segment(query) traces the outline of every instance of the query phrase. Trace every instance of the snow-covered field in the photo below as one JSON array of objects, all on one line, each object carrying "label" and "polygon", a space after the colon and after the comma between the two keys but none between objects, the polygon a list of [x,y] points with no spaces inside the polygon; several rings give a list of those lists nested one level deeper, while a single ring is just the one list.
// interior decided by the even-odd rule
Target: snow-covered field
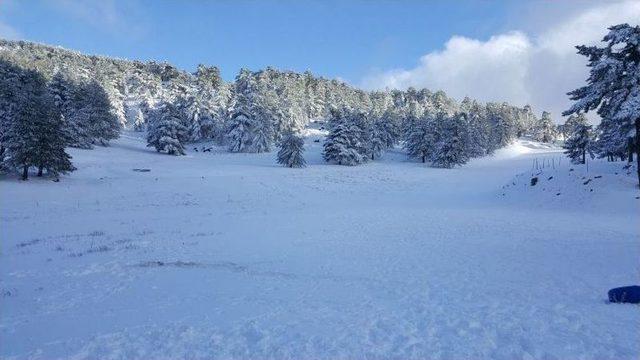
[{"label": "snow-covered field", "polygon": [[126,134],[109,148],[71,151],[78,170],[57,183],[36,178],[24,183],[9,177],[0,181],[0,358],[119,358],[394,359],[526,358],[545,359],[637,359],[640,355],[640,307],[606,303],[606,291],[613,287],[638,283],[640,272],[640,201],[632,169],[622,170],[624,163],[591,162],[590,167],[570,165],[557,149],[521,141],[491,157],[475,160],[460,169],[434,169],[407,160],[399,150],[386,154],[383,160],[356,167],[333,166],[322,163],[319,144],[307,139],[309,168],[289,169],[275,165],[274,154],[235,154],[191,151],[185,158],[156,154],[132,134]]}]

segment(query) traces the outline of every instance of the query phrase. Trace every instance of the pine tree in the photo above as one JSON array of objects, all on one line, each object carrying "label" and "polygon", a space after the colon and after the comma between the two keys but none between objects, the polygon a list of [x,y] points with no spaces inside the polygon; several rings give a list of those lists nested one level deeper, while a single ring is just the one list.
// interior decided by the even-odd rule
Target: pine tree
[{"label": "pine tree", "polygon": [[251,148],[250,152],[260,153],[263,152],[267,152],[271,150],[271,144],[273,136],[273,131],[270,125],[269,120],[265,119],[260,119],[263,121],[254,121],[253,126],[251,130],[252,137],[251,142]]},{"label": "pine tree", "polygon": [[422,163],[426,163],[435,150],[439,131],[438,130],[435,118],[425,117],[413,121],[405,136],[404,147],[409,157],[420,159]]},{"label": "pine tree", "polygon": [[90,149],[95,141],[92,136],[92,130],[86,105],[92,101],[89,96],[85,91],[85,87],[78,81],[72,78],[68,71],[57,71],[48,85],[48,90],[56,107],[63,117],[65,134],[67,138],[69,146],[87,149]]},{"label": "pine tree", "polygon": [[614,161],[617,159],[623,159],[627,154],[627,133],[620,131],[618,123],[607,121],[601,121],[597,128],[597,144],[594,146],[597,150],[598,156],[602,158],[606,157],[610,161]]},{"label": "pine tree", "polygon": [[368,150],[366,142],[364,142],[365,134],[362,128],[364,114],[360,114],[354,115],[345,110],[339,111],[333,109],[329,125],[329,132],[324,144],[323,158],[328,162],[336,163],[340,165],[354,166],[366,162],[368,158],[367,153]]},{"label": "pine tree", "polygon": [[491,138],[491,127],[488,121],[486,108],[478,103],[477,101],[466,98],[461,107],[462,114],[464,115],[465,124],[468,134],[467,149],[466,151],[470,157],[474,157],[483,156],[491,152],[491,146],[490,142]]},{"label": "pine tree", "polygon": [[466,136],[466,130],[464,126],[464,115],[460,115],[449,118],[442,119],[443,124],[441,134],[434,151],[430,158],[434,166],[446,168],[451,168],[458,165],[463,165],[468,161],[469,157],[467,153],[467,146],[465,140]]},{"label": "pine tree", "polygon": [[383,128],[378,124],[380,123],[376,123],[369,129],[369,140],[368,138],[369,152],[372,160],[376,160],[375,159],[380,157],[383,151],[387,148],[383,131]]},{"label": "pine tree", "polygon": [[12,118],[6,131],[2,136],[2,142],[6,149],[8,156],[8,162],[11,167],[22,169],[22,179],[27,180],[30,167],[34,166],[38,168],[38,176],[42,175],[44,170],[55,176],[75,170],[70,161],[71,157],[64,151],[67,141],[63,128],[62,118],[47,90],[44,78],[35,71],[27,70],[21,70],[19,92],[14,99],[17,110]]},{"label": "pine tree", "polygon": [[227,135],[226,134],[229,152],[248,152],[250,148],[252,139],[251,129],[253,125],[250,113],[244,107],[238,107],[234,112],[229,121]]},{"label": "pine tree", "polygon": [[147,147],[154,147],[159,152],[165,152],[170,155],[185,155],[184,145],[183,144],[188,138],[188,132],[186,128],[183,124],[182,115],[176,106],[170,103],[163,103],[160,108],[156,110],[150,121],[147,136]]},{"label": "pine tree", "polygon": [[268,120],[263,118],[245,98],[240,98],[229,121],[227,135],[227,139],[228,147],[230,152],[248,152],[257,153],[270,151],[270,147],[272,140],[272,129]]},{"label": "pine tree", "polygon": [[585,164],[587,151],[593,158],[593,142],[592,127],[585,122],[575,124],[573,132],[564,144],[565,152],[574,164]]},{"label": "pine tree", "polygon": [[549,112],[543,111],[542,116],[535,126],[534,131],[534,139],[541,142],[548,143],[554,141],[556,137],[556,128],[550,116]]},{"label": "pine tree", "polygon": [[256,80],[249,71],[242,69],[236,80],[236,103],[229,122],[226,136],[230,152],[250,152],[257,153],[270,151],[270,147],[274,137],[273,123],[274,111],[273,104],[269,99],[260,97],[260,95],[257,91],[257,85]]},{"label": "pine tree", "polygon": [[562,134],[566,140],[573,134],[577,126],[581,124],[586,124],[587,122],[586,116],[583,114],[571,114],[567,119],[562,127]]},{"label": "pine tree", "polygon": [[371,124],[368,126],[369,142],[371,158],[373,160],[381,155],[382,152],[392,147],[396,144],[398,136],[398,117],[391,111],[386,111],[378,117],[373,119]]},{"label": "pine tree", "polygon": [[44,95],[42,100],[43,114],[43,118],[37,124],[38,141],[36,155],[33,161],[38,170],[37,176],[42,176],[45,169],[49,175],[57,176],[61,173],[65,173],[76,170],[70,162],[71,156],[65,152],[65,148],[68,142],[64,129],[64,124],[62,116],[53,103],[52,99]]},{"label": "pine tree", "polygon": [[300,136],[293,133],[288,133],[283,138],[280,145],[280,149],[277,155],[277,161],[278,163],[288,167],[305,167],[306,163],[302,155],[304,151],[304,139]]},{"label": "pine tree", "polygon": [[[605,47],[589,46],[577,46],[578,53],[589,59],[590,75],[585,86],[569,92],[570,99],[575,101],[572,107],[562,115],[577,114],[595,110],[602,119],[598,129],[603,133],[598,142],[600,147],[606,152],[617,152],[619,148],[623,148],[630,144],[635,144],[635,153],[640,155],[640,46],[640,26],[631,26],[627,23],[609,27],[610,32],[602,40],[607,43]],[[640,156],[637,157],[637,166],[638,182],[640,187]],[[602,143],[600,139],[609,139],[610,143]],[[629,142],[628,136],[635,137],[634,142]]]},{"label": "pine tree", "polygon": [[99,144],[103,146],[107,146],[109,141],[118,138],[120,134],[121,124],[118,117],[112,111],[112,107],[108,95],[98,82],[92,81],[83,87],[84,102],[80,112],[89,124],[89,129],[90,135],[94,144]]},{"label": "pine tree", "polygon": [[6,134],[16,116],[17,108],[17,100],[22,87],[19,83],[22,70],[10,62],[0,58],[0,170],[5,171],[10,169],[10,165],[7,160],[7,144],[8,138]]}]

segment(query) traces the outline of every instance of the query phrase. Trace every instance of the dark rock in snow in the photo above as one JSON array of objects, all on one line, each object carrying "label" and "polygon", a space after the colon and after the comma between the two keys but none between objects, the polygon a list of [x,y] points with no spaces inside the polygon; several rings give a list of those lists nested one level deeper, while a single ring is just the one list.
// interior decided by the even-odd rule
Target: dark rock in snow
[{"label": "dark rock in snow", "polygon": [[530,184],[531,186],[535,186],[536,185],[538,181],[538,177],[535,177],[531,178]]}]

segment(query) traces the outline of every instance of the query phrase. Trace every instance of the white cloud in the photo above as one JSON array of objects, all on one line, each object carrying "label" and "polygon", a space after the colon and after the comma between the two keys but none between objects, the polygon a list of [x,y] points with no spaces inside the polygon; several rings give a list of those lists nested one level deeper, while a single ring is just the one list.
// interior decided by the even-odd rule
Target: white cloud
[{"label": "white cloud", "polygon": [[404,88],[412,86],[417,88],[426,87],[434,90],[443,89],[450,95],[459,98],[469,95],[484,100],[503,98],[507,101],[518,101],[528,96],[524,84],[527,74],[526,70],[532,45],[525,34],[518,32],[514,32],[493,37],[485,42],[458,36],[452,37],[446,44],[443,50],[430,53],[422,57],[418,66],[409,70],[394,70],[367,78],[364,84],[366,88],[377,87]]},{"label": "white cloud", "polygon": [[576,54],[575,44],[595,44],[606,34],[608,26],[626,22],[637,25],[640,18],[640,1],[634,0],[594,6],[566,17],[567,21],[555,25],[538,34],[529,35],[522,32],[512,32],[493,36],[487,42],[454,35],[445,45],[443,49],[423,56],[416,67],[409,69],[399,69],[370,74],[361,82],[364,88],[391,88],[424,87],[434,90],[442,89],[455,98],[462,99],[465,95],[484,101],[506,101],[519,105],[532,104],[537,111],[550,110],[559,121],[560,113],[570,105],[566,92],[582,85],[587,75],[584,58]]}]

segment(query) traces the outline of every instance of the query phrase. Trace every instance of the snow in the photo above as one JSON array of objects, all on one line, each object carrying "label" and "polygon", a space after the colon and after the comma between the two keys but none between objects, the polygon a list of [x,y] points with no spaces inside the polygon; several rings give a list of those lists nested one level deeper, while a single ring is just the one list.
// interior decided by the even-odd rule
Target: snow
[{"label": "snow", "polygon": [[[321,144],[307,138],[306,169],[288,169],[275,164],[275,154],[231,154],[218,151],[196,153],[190,145],[186,157],[157,154],[133,133],[126,134],[107,148],[71,151],[77,171],[56,182],[34,178],[25,183],[5,177],[0,184],[1,245],[0,252],[0,358],[144,359],[182,358],[335,359],[360,358],[631,359],[640,356],[640,313],[636,305],[607,304],[606,293],[610,288],[638,283],[640,250],[637,220],[640,204],[632,170],[622,170],[623,163],[590,162],[590,167],[571,165],[558,149],[524,141],[456,169],[433,169],[409,160],[399,149],[387,153],[381,160],[352,168],[322,163]],[[533,187],[529,182],[534,175],[541,180]]]}]

